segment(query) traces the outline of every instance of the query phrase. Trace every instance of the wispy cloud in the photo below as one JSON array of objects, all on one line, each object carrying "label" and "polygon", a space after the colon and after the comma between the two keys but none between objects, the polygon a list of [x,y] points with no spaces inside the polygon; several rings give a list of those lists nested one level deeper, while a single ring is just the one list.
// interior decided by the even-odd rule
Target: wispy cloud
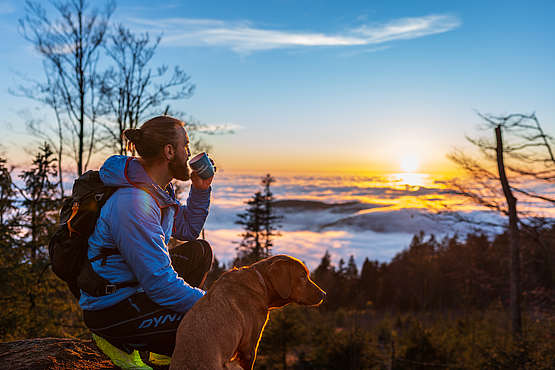
[{"label": "wispy cloud", "polygon": [[360,46],[381,44],[397,40],[407,40],[450,31],[460,26],[461,22],[457,17],[450,15],[428,15],[423,17],[401,18],[379,24],[365,25],[345,30],[337,34],[318,33],[306,31],[277,30],[258,28],[254,26],[249,22],[233,22],[211,19],[171,18],[152,20],[132,17],[129,21],[139,27],[154,32],[164,32],[162,43],[172,46],[214,46],[225,47],[239,53],[245,53],[262,50],[293,47],[338,46]]},{"label": "wispy cloud", "polygon": [[404,40],[417,38],[435,34],[443,33],[457,28],[461,24],[460,20],[456,17],[448,15],[428,15],[430,16],[407,18],[403,18],[391,21],[381,26],[368,26],[364,25],[354,29],[353,31],[365,38],[368,44],[378,44],[396,40]]},{"label": "wispy cloud", "polygon": [[243,127],[239,125],[230,123],[224,123],[222,124],[212,124],[202,125],[197,128],[197,131],[204,134],[211,135],[233,134],[237,131],[242,129]]}]

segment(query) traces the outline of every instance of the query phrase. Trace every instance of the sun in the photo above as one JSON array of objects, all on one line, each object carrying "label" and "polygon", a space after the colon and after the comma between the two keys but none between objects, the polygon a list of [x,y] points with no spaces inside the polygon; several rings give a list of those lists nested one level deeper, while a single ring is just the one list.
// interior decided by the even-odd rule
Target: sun
[{"label": "sun", "polygon": [[407,173],[412,173],[416,172],[419,168],[419,158],[415,155],[404,155],[406,156],[402,157],[400,161],[400,165],[402,172]]}]

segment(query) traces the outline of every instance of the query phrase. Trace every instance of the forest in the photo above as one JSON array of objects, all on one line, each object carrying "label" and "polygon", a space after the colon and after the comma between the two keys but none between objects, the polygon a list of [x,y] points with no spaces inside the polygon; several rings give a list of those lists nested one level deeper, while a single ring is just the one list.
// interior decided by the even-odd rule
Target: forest
[{"label": "forest", "polygon": [[[492,238],[482,233],[471,233],[463,238],[456,235],[439,240],[422,232],[414,236],[409,246],[388,262],[373,261],[367,258],[360,267],[355,264],[353,256],[346,261],[332,261],[328,252],[324,254],[319,265],[311,273],[311,278],[328,293],[324,303],[315,309],[293,306],[271,312],[269,323],[262,337],[256,369],[284,369],[449,368],[487,368],[498,369],[511,367],[547,369],[555,367],[555,311],[555,226],[542,229],[536,237],[522,238],[522,290],[523,330],[518,342],[512,340],[509,309],[510,297],[508,278],[510,271],[509,237],[507,231]],[[55,201],[57,188],[55,159],[46,144],[37,153],[32,167],[20,175],[24,185],[21,189],[13,184],[5,159],[0,161],[1,186],[0,211],[1,229],[0,267],[3,310],[0,315],[0,337],[2,341],[48,336],[88,338],[90,334],[82,321],[80,308],[64,282],[57,278],[50,269],[46,246],[57,221],[59,202]],[[207,287],[228,268],[243,265],[272,254],[272,245],[277,235],[275,224],[278,220],[271,208],[273,197],[270,188],[273,178],[266,176],[262,183],[264,187],[247,202],[247,210],[237,220],[245,226],[242,243],[237,248],[237,258],[226,266],[216,260],[207,283]],[[260,216],[258,225],[249,222],[257,212]]]}]

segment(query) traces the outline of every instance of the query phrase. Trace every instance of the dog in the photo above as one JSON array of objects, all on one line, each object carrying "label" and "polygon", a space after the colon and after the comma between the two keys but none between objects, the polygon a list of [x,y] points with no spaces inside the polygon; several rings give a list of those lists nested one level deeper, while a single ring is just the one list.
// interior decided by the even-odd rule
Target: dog
[{"label": "dog", "polygon": [[171,361],[170,370],[197,370],[208,369],[212,370],[238,368],[252,369],[255,361],[258,345],[269,316],[269,310],[279,308],[291,303],[312,306],[320,305],[326,294],[309,277],[308,269],[300,260],[286,255],[278,255],[264,259],[249,266],[231,270],[223,274],[183,318],[177,330],[175,347]]}]

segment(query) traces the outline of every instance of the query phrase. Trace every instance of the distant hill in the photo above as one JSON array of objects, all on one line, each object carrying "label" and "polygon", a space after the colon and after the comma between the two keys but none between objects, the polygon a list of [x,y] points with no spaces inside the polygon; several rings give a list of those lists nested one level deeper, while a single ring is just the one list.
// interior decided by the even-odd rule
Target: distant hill
[{"label": "distant hill", "polygon": [[320,229],[334,229],[349,228],[358,231],[365,231],[369,230],[381,233],[398,233],[398,232],[415,234],[422,230],[428,233],[444,233],[448,231],[447,226],[433,219],[428,212],[416,209],[403,209],[399,210],[394,210],[386,212],[375,212],[351,216],[337,220],[337,221],[322,225]]},{"label": "distant hill", "polygon": [[336,203],[327,203],[319,201],[309,200],[302,200],[288,199],[286,200],[278,200],[273,203],[274,207],[286,209],[294,209],[298,211],[316,211],[329,210],[334,213],[352,213],[367,209],[384,207],[388,207],[388,204],[381,204],[363,203],[355,201]]}]

